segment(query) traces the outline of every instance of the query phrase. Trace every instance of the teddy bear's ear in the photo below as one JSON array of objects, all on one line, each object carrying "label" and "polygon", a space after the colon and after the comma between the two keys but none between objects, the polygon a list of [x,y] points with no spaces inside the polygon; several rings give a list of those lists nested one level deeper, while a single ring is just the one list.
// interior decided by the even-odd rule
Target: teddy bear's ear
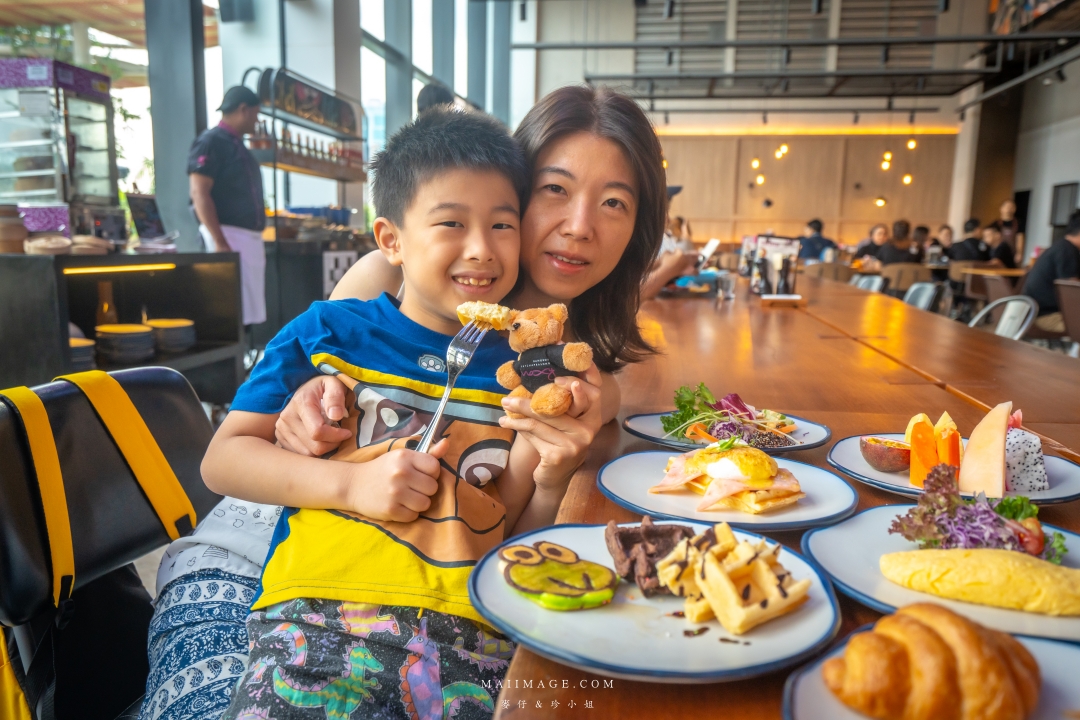
[{"label": "teddy bear's ear", "polygon": [[509,314],[507,320],[507,326],[511,325],[517,318],[521,311],[512,309],[510,309]]},{"label": "teddy bear's ear", "polygon": [[568,318],[568,310],[564,304],[558,303],[560,304],[553,304],[548,307],[548,311],[554,319],[561,323],[565,323]]}]

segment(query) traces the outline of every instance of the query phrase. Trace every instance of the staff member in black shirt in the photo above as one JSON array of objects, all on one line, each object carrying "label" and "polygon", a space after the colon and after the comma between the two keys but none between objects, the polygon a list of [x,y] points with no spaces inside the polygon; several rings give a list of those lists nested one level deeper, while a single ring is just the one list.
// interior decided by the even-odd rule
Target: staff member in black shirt
[{"label": "staff member in black shirt", "polygon": [[953,243],[950,254],[950,259],[961,261],[980,261],[985,262],[991,259],[990,247],[982,239],[979,232],[981,224],[977,218],[970,218],[964,225],[965,238],[961,243]]},{"label": "staff member in black shirt", "polygon": [[194,143],[189,154],[188,168],[191,203],[200,224],[200,231],[208,252],[236,252],[240,255],[243,321],[246,326],[266,321],[265,294],[265,253],[262,236],[265,220],[261,172],[258,163],[243,143],[243,135],[254,133],[260,100],[253,91],[243,86],[228,89],[219,110],[224,114],[218,125],[205,131]]},{"label": "staff member in black shirt", "polygon": [[1041,254],[1027,277],[1022,293],[1029,296],[1039,303],[1039,314],[1035,322],[1036,326],[1048,332],[1065,333],[1064,319],[1058,305],[1053,281],[1060,279],[1075,279],[1080,277],[1080,210],[1073,213],[1066,228],[1065,237],[1059,240]]}]

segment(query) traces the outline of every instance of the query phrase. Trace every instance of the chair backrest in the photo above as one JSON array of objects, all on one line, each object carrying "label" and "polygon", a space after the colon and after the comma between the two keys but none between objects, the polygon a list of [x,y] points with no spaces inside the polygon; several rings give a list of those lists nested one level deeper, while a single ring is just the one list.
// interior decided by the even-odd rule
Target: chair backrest
[{"label": "chair backrest", "polygon": [[903,302],[924,311],[933,312],[940,298],[942,290],[942,285],[930,282],[918,282],[911,285],[908,289],[903,298]]},{"label": "chair backrest", "polygon": [[1004,310],[995,325],[994,334],[1016,340],[1021,339],[1038,314],[1038,303],[1032,298],[1022,295],[1014,295],[1005,298],[1001,298],[985,306],[969,323],[969,327],[978,327],[992,313],[999,307],[1004,306]]},{"label": "chair backrest", "polygon": [[820,263],[812,267],[820,268],[818,276],[822,278],[840,282],[848,282],[855,272],[850,266],[844,263],[836,262],[830,263]]},{"label": "chair backrest", "polygon": [[[174,535],[190,532],[190,528],[164,526],[160,510],[169,508],[168,496],[185,495],[198,521],[221,499],[204,485],[199,466],[214,431],[193,389],[178,371],[155,367],[119,371],[103,379],[118,385],[133,413],[125,416],[122,403],[101,404],[96,392],[63,380],[19,392],[0,401],[0,547],[0,623],[17,626],[53,608],[57,585],[51,568],[56,549],[51,542],[59,515],[42,514],[42,487],[60,488],[52,497],[66,497],[65,504],[47,503],[58,511],[66,505],[75,590],[169,542]],[[36,402],[48,419],[43,424],[30,414]]]},{"label": "chair backrest", "polygon": [[1055,280],[1055,291],[1060,311],[1063,317],[1067,335],[1075,342],[1080,342],[1080,280]]},{"label": "chair backrest", "polygon": [[859,278],[856,287],[873,292],[884,292],[888,285],[888,279],[881,275],[864,275]]},{"label": "chair backrest", "polygon": [[953,282],[958,283],[964,283],[965,277],[964,270],[981,264],[983,264],[977,261],[971,261],[953,260],[949,262],[948,271],[948,279]]},{"label": "chair backrest", "polygon": [[906,291],[912,284],[922,282],[930,282],[932,278],[932,270],[918,263],[895,263],[884,266],[881,271],[881,275],[888,279],[890,289],[896,291]]}]

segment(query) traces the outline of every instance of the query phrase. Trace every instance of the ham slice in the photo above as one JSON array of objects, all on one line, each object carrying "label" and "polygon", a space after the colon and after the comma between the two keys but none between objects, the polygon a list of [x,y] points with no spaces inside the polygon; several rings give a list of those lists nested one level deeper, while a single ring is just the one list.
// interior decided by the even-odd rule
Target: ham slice
[{"label": "ham slice", "polygon": [[670,459],[669,466],[664,477],[659,484],[650,488],[648,492],[653,493],[667,492],[677,490],[703,473],[690,474],[686,469],[686,463],[689,456],[700,451],[694,451],[691,453],[685,454],[674,457]]},{"label": "ham slice", "polygon": [[780,468],[773,480],[773,484],[767,488],[750,486],[741,480],[729,479],[714,479],[709,485],[702,500],[696,508],[699,512],[707,510],[720,500],[743,491],[767,490],[772,491],[782,490],[792,493],[800,492],[801,488],[798,481],[790,471]]}]

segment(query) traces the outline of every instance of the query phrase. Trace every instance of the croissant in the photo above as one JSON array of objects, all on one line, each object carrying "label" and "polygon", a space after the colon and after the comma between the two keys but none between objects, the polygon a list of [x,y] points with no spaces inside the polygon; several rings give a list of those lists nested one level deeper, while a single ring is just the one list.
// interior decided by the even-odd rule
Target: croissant
[{"label": "croissant", "polygon": [[1025,720],[1034,712],[1039,700],[1040,676],[1038,665],[1027,649],[1010,635],[983,627],[937,604],[913,604],[879,620],[871,631],[852,636],[842,656],[829,659],[821,666],[824,683],[844,704],[865,715],[882,720]]}]

